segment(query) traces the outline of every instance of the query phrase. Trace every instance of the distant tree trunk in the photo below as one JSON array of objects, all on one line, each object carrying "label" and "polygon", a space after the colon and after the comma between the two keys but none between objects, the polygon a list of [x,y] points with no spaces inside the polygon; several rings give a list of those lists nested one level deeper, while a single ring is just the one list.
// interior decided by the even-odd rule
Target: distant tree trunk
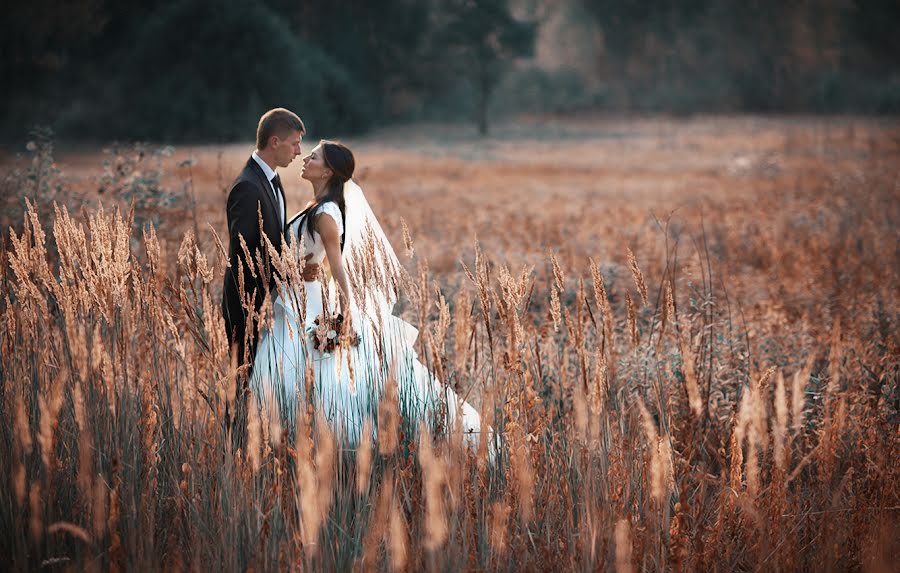
[{"label": "distant tree trunk", "polygon": [[485,136],[489,133],[488,112],[490,98],[494,85],[486,66],[483,62],[480,66],[480,72],[478,78],[478,93],[477,116],[478,130],[480,136]]},{"label": "distant tree trunk", "polygon": [[487,114],[487,99],[486,94],[482,89],[478,109],[478,127],[479,135],[485,136],[489,133],[489,128]]}]

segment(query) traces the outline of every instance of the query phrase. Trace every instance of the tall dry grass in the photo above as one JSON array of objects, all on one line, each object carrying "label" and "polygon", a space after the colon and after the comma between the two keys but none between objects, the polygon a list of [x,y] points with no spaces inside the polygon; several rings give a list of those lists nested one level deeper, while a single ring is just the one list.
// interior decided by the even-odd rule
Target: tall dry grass
[{"label": "tall dry grass", "polygon": [[268,413],[249,406],[239,429],[228,423],[239,375],[229,360],[217,293],[224,262],[217,248],[202,248],[194,231],[186,232],[179,247],[164,248],[152,227],[135,232],[132,215],[103,209],[74,216],[62,209],[43,221],[32,207],[0,251],[3,289],[0,372],[2,387],[0,550],[11,568],[262,570],[742,570],[891,570],[900,537],[900,413],[900,320],[897,171],[872,168],[839,185],[811,184],[766,201],[706,201],[700,209],[659,221],[658,230],[589,261],[542,250],[523,263],[474,246],[462,254],[462,273],[434,275],[421,254],[433,247],[413,243],[427,228],[403,224],[409,272],[404,275],[405,316],[421,326],[419,355],[442,380],[473,401],[497,434],[496,452],[485,438],[474,451],[400,411],[395,390],[386,392],[373,421],[379,438],[348,449],[310,406],[298,409],[296,431],[283,433]]}]

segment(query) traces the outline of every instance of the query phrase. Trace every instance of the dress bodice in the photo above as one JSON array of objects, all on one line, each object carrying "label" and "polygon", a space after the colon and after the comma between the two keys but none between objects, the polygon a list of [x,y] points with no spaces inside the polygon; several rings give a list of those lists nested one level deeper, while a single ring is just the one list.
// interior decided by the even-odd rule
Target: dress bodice
[{"label": "dress bodice", "polygon": [[[314,231],[311,238],[306,224],[302,224],[302,228],[304,248],[304,253],[294,253],[301,259],[311,254],[308,264],[314,264],[321,265],[326,257],[324,243],[318,231]],[[316,208],[315,214],[325,214],[330,216],[335,222],[339,231],[339,235],[343,237],[344,231],[343,219],[340,209],[334,201],[328,201]],[[298,249],[300,244],[300,239],[299,235],[302,221],[312,215],[307,215],[303,217],[297,217],[290,225],[288,229],[289,242],[291,248]]]}]

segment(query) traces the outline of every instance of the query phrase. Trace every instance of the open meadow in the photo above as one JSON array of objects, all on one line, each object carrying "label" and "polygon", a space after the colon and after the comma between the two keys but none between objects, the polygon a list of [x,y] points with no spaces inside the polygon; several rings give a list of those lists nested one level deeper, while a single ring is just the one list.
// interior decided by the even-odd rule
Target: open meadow
[{"label": "open meadow", "polygon": [[[239,429],[231,424],[238,379],[229,359],[220,307],[224,259],[216,235],[227,245],[224,206],[230,183],[252,150],[252,143],[167,149],[154,145],[54,149],[53,139],[39,134],[20,154],[0,153],[0,312],[0,542],[0,551],[11,570],[190,570],[791,571],[895,571],[900,545],[900,127],[897,119],[717,116],[690,118],[525,118],[500,124],[483,140],[466,127],[412,124],[344,140],[356,153],[356,176],[406,269],[397,313],[419,327],[418,354],[442,382],[469,397],[495,431],[496,455],[484,435],[476,452],[443,435],[439,418],[425,431],[402,416],[387,392],[372,420],[380,439],[348,449],[308,409],[296,433],[250,405]],[[300,210],[311,195],[297,159],[283,174],[289,214]]]}]

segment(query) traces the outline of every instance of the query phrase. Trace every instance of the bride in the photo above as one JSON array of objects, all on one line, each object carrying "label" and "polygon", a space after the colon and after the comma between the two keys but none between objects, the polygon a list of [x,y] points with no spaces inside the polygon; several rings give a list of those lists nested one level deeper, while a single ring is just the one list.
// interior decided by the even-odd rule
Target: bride
[{"label": "bride", "polygon": [[273,304],[273,322],[262,334],[255,357],[251,384],[265,412],[276,412],[292,427],[298,407],[307,407],[310,400],[340,438],[352,443],[358,439],[366,417],[375,419],[379,402],[389,387],[395,387],[400,410],[406,420],[421,421],[446,402],[447,427],[461,429],[470,444],[477,444],[481,418],[474,408],[438,381],[419,360],[413,346],[419,332],[412,325],[391,314],[396,299],[400,263],[359,186],[351,180],[355,165],[353,153],[341,143],[323,140],[303,160],[301,176],[313,185],[314,201],[290,221],[286,230],[287,248],[293,249],[297,259],[306,258],[308,264],[320,265],[327,259],[332,281],[304,281],[303,285],[284,285]]}]

